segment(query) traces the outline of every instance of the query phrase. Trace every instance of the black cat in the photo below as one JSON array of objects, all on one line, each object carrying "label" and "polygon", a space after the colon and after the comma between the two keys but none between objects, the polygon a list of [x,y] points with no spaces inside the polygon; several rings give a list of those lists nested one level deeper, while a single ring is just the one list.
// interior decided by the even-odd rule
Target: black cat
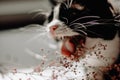
[{"label": "black cat", "polygon": [[[101,68],[106,67],[113,65],[117,59],[119,55],[120,49],[120,43],[119,32],[120,28],[119,15],[115,10],[108,0],[50,0],[50,1],[52,4],[52,11],[49,17],[48,18],[47,30],[55,40],[60,41],[62,42],[61,49],[61,54],[62,54],[69,59],[73,60],[74,61],[78,61],[80,65],[86,68],[86,74],[89,74],[89,78],[87,75],[84,79],[85,80],[103,80],[104,71],[101,70]],[[96,73],[96,76],[94,77],[95,76],[91,73]]]}]

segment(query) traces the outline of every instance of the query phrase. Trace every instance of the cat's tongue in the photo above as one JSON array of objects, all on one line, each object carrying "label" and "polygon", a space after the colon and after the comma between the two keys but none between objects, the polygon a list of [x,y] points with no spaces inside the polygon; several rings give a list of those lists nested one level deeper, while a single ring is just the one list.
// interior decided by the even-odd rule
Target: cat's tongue
[{"label": "cat's tongue", "polygon": [[61,53],[66,56],[68,57],[72,56],[70,55],[73,54],[75,52],[75,48],[76,48],[74,44],[74,43],[71,42],[70,39],[66,39],[63,43],[61,49]]},{"label": "cat's tongue", "polygon": [[[75,43],[71,41],[71,38],[66,39],[65,41],[64,40],[61,48],[61,52],[62,54],[67,57],[71,57],[71,56],[78,57],[78,55],[81,55],[81,51],[79,51],[79,53],[77,53],[77,49],[76,49],[78,45],[81,45],[82,46],[83,41],[81,40],[78,41],[77,45]],[[81,50],[79,49],[79,50]]]}]

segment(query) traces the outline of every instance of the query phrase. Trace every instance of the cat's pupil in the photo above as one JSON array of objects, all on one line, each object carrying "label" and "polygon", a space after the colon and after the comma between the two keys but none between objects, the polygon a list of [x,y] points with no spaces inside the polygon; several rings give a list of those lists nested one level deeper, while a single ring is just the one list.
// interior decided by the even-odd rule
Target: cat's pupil
[{"label": "cat's pupil", "polygon": [[71,14],[76,15],[76,13],[74,12]]}]

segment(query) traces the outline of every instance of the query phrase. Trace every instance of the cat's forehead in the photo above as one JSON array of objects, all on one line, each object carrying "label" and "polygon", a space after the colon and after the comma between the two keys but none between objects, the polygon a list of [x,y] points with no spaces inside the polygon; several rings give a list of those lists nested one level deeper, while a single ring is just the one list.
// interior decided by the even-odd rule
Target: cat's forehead
[{"label": "cat's forehead", "polygon": [[[77,2],[80,0],[50,0],[52,1],[56,1],[51,3],[55,4],[53,6],[55,7],[53,9],[57,6],[59,5],[59,9],[60,7],[63,11],[66,7],[66,9],[70,9],[73,8],[71,9],[83,10],[85,7],[82,2]],[[82,0],[82,1],[83,1],[84,0]]]},{"label": "cat's forehead", "polygon": [[55,3],[63,2],[72,1],[77,2],[81,2],[82,1],[82,2],[86,0],[50,0],[52,2],[57,2]]},{"label": "cat's forehead", "polygon": [[93,8],[98,7],[102,7],[103,9],[103,5],[105,7],[109,7],[107,6],[111,7],[110,2],[109,4],[109,0],[48,0],[53,4],[51,5],[55,6],[59,4],[73,5],[77,4],[78,6],[78,4],[82,6],[91,7],[95,7]]},{"label": "cat's forehead", "polygon": [[[67,5],[67,6],[76,4],[78,5],[76,6],[81,5],[83,6],[84,2],[84,0],[50,0],[50,1],[53,5],[54,6],[58,5],[59,4],[63,4]],[[72,7],[73,6],[71,6],[71,7]]]},{"label": "cat's forehead", "polygon": [[53,5],[53,9],[56,5],[61,4],[60,9],[61,7],[60,12],[62,10],[63,11],[64,9],[64,12],[66,7],[68,11],[69,10],[72,8],[72,10],[75,9],[76,11],[76,9],[80,11],[82,11],[80,10],[84,11],[86,10],[90,12],[87,14],[91,14],[95,16],[100,16],[102,18],[113,18],[114,13],[115,13],[114,9],[110,3],[109,4],[109,0],[50,0]]}]

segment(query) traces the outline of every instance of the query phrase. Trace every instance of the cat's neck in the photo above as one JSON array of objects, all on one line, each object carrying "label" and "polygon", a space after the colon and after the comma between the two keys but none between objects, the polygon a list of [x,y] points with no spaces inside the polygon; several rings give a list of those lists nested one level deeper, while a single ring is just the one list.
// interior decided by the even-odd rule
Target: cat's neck
[{"label": "cat's neck", "polygon": [[89,36],[86,40],[86,45],[85,45],[88,50],[85,52],[87,53],[85,57],[86,58],[81,59],[82,61],[80,62],[84,61],[83,62],[85,61],[86,62],[88,66],[103,66],[103,67],[113,64],[118,57],[120,50],[120,38],[118,37],[118,33],[117,33],[113,40],[104,40],[100,38],[89,38]]}]

